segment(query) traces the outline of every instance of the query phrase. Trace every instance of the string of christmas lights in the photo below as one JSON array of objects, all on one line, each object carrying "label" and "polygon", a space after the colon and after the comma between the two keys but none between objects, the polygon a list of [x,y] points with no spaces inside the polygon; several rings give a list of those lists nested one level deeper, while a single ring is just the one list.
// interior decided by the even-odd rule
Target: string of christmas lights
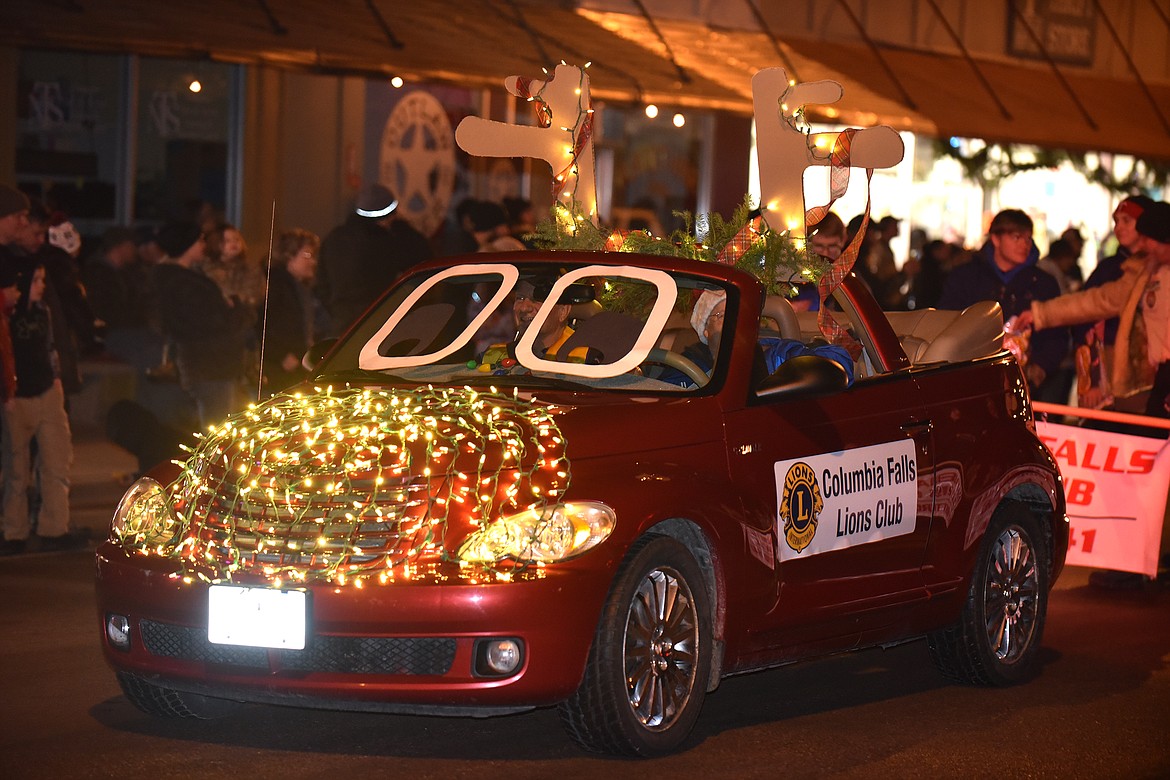
[{"label": "string of christmas lights", "polygon": [[[554,170],[552,184],[553,203],[561,203],[563,199],[575,212],[577,203],[576,193],[579,182],[579,172],[578,163],[580,156],[592,137],[594,111],[590,97],[583,106],[578,101],[578,113],[571,125],[564,125],[559,128],[568,134],[568,140],[565,147],[567,162],[561,170]],[[540,89],[535,93],[531,92],[534,79],[518,77],[516,86],[519,95],[533,104],[538,124],[545,128],[551,127],[554,119],[552,108],[542,97],[543,92],[550,82],[551,78],[540,81]],[[586,63],[579,71],[576,93],[579,97],[588,87],[588,77],[585,72],[592,63]],[[573,182],[570,188],[569,179]]]},{"label": "string of christmas lights", "polygon": [[224,581],[241,574],[259,577],[277,586],[314,581],[356,586],[422,578],[508,580],[528,566],[507,560],[488,567],[467,566],[452,554],[472,531],[502,515],[527,509],[539,511],[557,502],[570,483],[569,464],[553,407],[517,397],[465,388],[378,389],[348,386],[318,388],[314,394],[278,395],[212,428],[181,465],[181,474],[168,489],[178,532],[168,547],[158,547],[142,533],[122,542],[144,554],[166,554],[179,562],[183,580]]}]

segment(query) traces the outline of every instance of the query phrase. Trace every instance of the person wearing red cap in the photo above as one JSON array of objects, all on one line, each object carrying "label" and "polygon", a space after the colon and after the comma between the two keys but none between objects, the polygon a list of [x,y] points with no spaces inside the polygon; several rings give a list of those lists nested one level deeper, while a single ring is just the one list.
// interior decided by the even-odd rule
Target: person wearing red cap
[{"label": "person wearing red cap", "polygon": [[1170,417],[1170,253],[1170,203],[1156,202],[1145,208],[1135,222],[1134,254],[1122,263],[1122,277],[1098,287],[1044,301],[1033,301],[1030,309],[1022,313],[1019,323],[1037,330],[1058,326],[1090,322],[1115,316],[1119,318],[1116,357],[1110,375],[1114,397],[1127,398],[1150,391],[1143,409],[1148,416]]},{"label": "person wearing red cap", "polygon": [[[1118,204],[1112,215],[1114,225],[1113,234],[1119,244],[1116,253],[1100,260],[1084,283],[1082,289],[1093,289],[1120,278],[1123,274],[1122,265],[1135,251],[1140,238],[1136,230],[1136,222],[1144,210],[1155,202],[1150,198],[1140,194],[1127,197]],[[1111,370],[1114,345],[1119,325],[1119,317],[1112,317],[1104,320],[1102,342],[1104,346],[1103,357],[1106,373]],[[1074,346],[1084,344],[1091,325],[1086,324],[1073,329]]]},{"label": "person wearing red cap", "polygon": [[[1114,363],[1110,374],[1115,397],[1136,399],[1147,393],[1144,405],[1145,414],[1154,417],[1170,418],[1170,203],[1152,202],[1142,210],[1134,222],[1135,237],[1130,244],[1133,254],[1122,263],[1122,276],[1100,286],[1041,302],[1033,302],[1030,310],[1021,315],[1020,324],[1031,324],[1035,329],[1088,322],[1116,316],[1119,320]],[[1107,589],[1141,588],[1144,575],[1119,571],[1097,571],[1090,575],[1090,585]],[[1165,431],[1142,431],[1152,436],[1165,435]]]}]

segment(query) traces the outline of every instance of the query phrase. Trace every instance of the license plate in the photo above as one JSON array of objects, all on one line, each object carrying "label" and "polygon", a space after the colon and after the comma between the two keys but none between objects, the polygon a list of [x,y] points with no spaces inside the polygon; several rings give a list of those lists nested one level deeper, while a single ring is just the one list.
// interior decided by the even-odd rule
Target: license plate
[{"label": "license plate", "polygon": [[306,640],[307,610],[306,592],[297,590],[280,590],[211,584],[209,591],[208,639],[211,643],[285,649],[304,649]]}]

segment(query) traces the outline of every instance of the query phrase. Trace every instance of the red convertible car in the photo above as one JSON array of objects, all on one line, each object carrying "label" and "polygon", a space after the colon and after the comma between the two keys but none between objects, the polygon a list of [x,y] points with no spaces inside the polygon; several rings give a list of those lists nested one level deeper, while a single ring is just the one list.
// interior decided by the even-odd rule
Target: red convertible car
[{"label": "red convertible car", "polygon": [[1002,316],[994,303],[959,311],[882,312],[856,277],[848,277],[825,306],[856,348],[829,347],[820,337],[816,312],[797,312],[748,273],[713,263],[618,253],[524,252],[429,262],[403,278],[323,356],[311,380],[251,407],[202,434],[185,459],[153,471],[128,489],[96,559],[98,616],[105,656],[133,704],[159,716],[210,717],[246,702],[381,712],[486,716],[556,705],[570,736],[588,750],[631,756],[657,756],[682,746],[720,679],[820,655],[925,637],[941,674],[972,685],[1008,685],[1036,671],[1050,588],[1064,565],[1068,529],[1059,470],[1035,434],[1030,400],[1018,364],[1002,347]]}]

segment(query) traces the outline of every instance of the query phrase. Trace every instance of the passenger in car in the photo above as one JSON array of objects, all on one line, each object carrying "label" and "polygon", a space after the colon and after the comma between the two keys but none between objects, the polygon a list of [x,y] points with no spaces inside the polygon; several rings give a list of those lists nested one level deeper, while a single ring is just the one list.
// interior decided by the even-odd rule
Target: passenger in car
[{"label": "passenger in car", "polygon": [[[699,337],[699,342],[686,348],[682,354],[709,375],[713,371],[716,357],[719,353],[726,310],[726,296],[725,292],[707,290],[700,295],[692,311],[691,324]],[[806,344],[800,340],[772,337],[759,338],[766,371],[769,375],[790,358],[802,355],[813,355],[830,359],[840,364],[845,371],[851,385],[854,377],[853,362],[846,350],[839,346],[827,344]],[[679,371],[671,369],[657,378],[661,381],[685,387],[693,386],[693,382]]]}]

